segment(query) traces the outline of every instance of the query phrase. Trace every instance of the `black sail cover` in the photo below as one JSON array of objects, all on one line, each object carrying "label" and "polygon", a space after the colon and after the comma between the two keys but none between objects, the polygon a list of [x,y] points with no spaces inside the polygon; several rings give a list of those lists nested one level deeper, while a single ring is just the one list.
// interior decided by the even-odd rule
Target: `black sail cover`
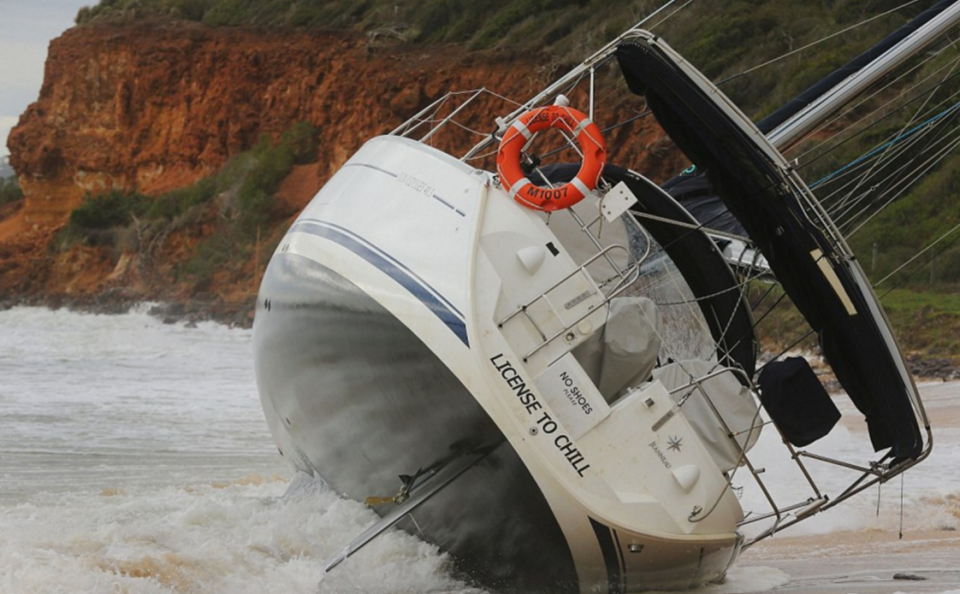
[{"label": "black sail cover", "polygon": [[[700,171],[705,171],[712,186],[764,255],[782,286],[819,337],[823,354],[850,398],[866,418],[873,447],[878,451],[889,448],[894,462],[918,457],[924,445],[905,381],[896,366],[900,355],[889,347],[862,291],[835,247],[808,218],[783,173],[724,111],[666,56],[652,46],[637,42],[621,43],[616,54],[630,91],[646,97],[647,103],[664,130]],[[819,249],[850,301],[846,304],[813,254]],[[847,312],[851,301],[856,313]]]},{"label": "black sail cover", "polygon": [[661,188],[680,203],[705,229],[720,231],[745,237],[747,233],[742,225],[732,214],[710,185],[708,177],[701,174],[695,166],[691,167],[662,185]]}]

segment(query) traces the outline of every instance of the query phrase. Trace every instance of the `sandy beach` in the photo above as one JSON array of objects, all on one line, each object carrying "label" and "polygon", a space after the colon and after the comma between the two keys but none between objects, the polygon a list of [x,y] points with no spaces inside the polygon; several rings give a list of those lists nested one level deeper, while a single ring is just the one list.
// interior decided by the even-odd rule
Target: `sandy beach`
[{"label": "sandy beach", "polygon": [[[760,542],[744,552],[726,585],[704,589],[729,592],[800,592],[812,594],[923,593],[960,593],[960,492],[956,488],[960,465],[960,382],[920,384],[924,402],[934,433],[934,448],[931,457],[907,473],[903,515],[903,535],[900,539],[899,480],[885,486],[885,498],[879,516],[872,518],[863,513],[865,507],[876,505],[876,491],[861,494],[851,503],[854,512],[861,514],[862,529],[831,529],[831,525],[849,526],[851,512],[844,504],[816,518],[818,534],[804,534],[803,524]],[[845,421],[857,416],[851,407],[843,407]],[[777,572],[782,572],[780,585],[771,587],[769,581],[777,578]],[[849,426],[862,424],[855,419]],[[762,588],[751,589],[752,583]]]},{"label": "sandy beach", "polygon": [[842,532],[825,535],[795,537],[779,536],[767,540],[744,552],[739,564],[742,571],[749,575],[751,568],[773,568],[784,573],[789,581],[767,592],[842,593],[938,593],[960,591],[960,531],[931,531],[905,532],[901,541],[897,532],[871,530],[864,532]]}]

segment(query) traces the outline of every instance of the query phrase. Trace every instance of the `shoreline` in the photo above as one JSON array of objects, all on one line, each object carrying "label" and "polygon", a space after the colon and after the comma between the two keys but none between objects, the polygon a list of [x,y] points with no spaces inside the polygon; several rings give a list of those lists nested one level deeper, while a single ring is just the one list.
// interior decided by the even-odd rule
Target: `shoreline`
[{"label": "shoreline", "polygon": [[[199,295],[191,300],[153,300],[132,289],[119,287],[90,296],[79,296],[75,297],[60,295],[4,300],[0,301],[0,312],[17,306],[44,307],[55,310],[63,308],[82,313],[113,315],[127,313],[130,309],[145,304],[152,304],[148,313],[168,324],[185,323],[189,325],[205,321],[213,321],[227,326],[248,329],[252,327],[257,297],[253,295],[239,301],[228,299],[213,293]],[[941,357],[924,358],[918,354],[906,355],[906,362],[916,383],[960,381],[960,363]],[[831,375],[821,378],[830,394],[842,392],[842,388]]]},{"label": "shoreline", "polygon": [[79,313],[109,315],[122,315],[139,306],[149,305],[148,314],[160,320],[165,324],[173,324],[184,323],[189,326],[206,321],[213,321],[234,328],[252,328],[256,301],[256,295],[239,301],[229,300],[214,294],[205,295],[186,301],[168,301],[148,299],[133,291],[120,288],[89,297],[75,297],[57,296],[40,298],[10,299],[0,301],[0,312],[16,307],[38,307],[54,310],[65,309]]},{"label": "shoreline", "polygon": [[[63,308],[82,313],[117,315],[126,313],[131,309],[143,304],[151,304],[149,314],[160,319],[166,324],[186,323],[193,324],[205,321],[212,321],[229,326],[248,329],[252,327],[256,305],[256,295],[250,295],[242,300],[229,299],[215,293],[204,293],[188,300],[167,300],[146,298],[137,290],[124,287],[118,287],[90,296],[47,295],[0,300],[0,312],[17,306],[44,307],[55,310]],[[906,355],[906,362],[916,383],[960,381],[960,363],[947,358],[937,357],[925,358],[918,354]],[[830,394],[842,392],[842,388],[830,374],[818,374]]]},{"label": "shoreline", "polygon": [[[960,383],[936,380],[918,382],[931,423],[936,426],[933,451],[930,458],[908,472],[909,495],[905,500],[901,489],[898,502],[896,490],[887,494],[883,517],[871,511],[875,501],[880,510],[880,493],[862,496],[846,515],[835,515],[837,510],[825,511],[819,528],[797,534],[786,531],[761,541],[743,552],[735,565],[743,571],[732,574],[731,585],[737,594],[753,594],[757,592],[794,592],[806,594],[960,594],[960,493],[954,476],[943,476],[954,468],[960,416],[960,405],[957,401]],[[750,585],[749,575],[781,574],[781,584],[761,589]],[[734,594],[733,589],[718,593],[705,588],[702,594]],[[869,518],[863,514],[865,503],[869,511]],[[747,576],[737,584],[737,577]]]},{"label": "shoreline", "polygon": [[[756,544],[742,554],[736,566],[743,568],[773,568],[786,574],[788,581],[780,586],[762,592],[801,592],[811,594],[847,594],[942,593],[960,590],[960,530],[905,530],[901,541],[896,531],[873,530],[846,531],[804,536],[776,536]],[[743,589],[742,594],[756,592]]]}]

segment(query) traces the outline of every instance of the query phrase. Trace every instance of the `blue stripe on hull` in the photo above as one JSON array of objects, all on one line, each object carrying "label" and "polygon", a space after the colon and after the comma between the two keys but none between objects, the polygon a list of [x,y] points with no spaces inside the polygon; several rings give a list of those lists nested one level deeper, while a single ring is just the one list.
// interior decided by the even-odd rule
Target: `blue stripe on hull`
[{"label": "blue stripe on hull", "polygon": [[348,230],[331,223],[317,220],[302,220],[295,224],[290,231],[300,231],[336,242],[379,269],[405,288],[409,293],[420,301],[435,315],[468,347],[470,347],[463,315],[457,309],[429,284],[404,265],[370,242]]}]

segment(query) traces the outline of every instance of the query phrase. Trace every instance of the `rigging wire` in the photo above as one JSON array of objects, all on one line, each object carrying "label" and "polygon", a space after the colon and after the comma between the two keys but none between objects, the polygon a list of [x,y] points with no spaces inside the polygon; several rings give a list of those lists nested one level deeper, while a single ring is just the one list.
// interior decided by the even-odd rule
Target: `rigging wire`
[{"label": "rigging wire", "polygon": [[[815,133],[835,123],[860,107],[884,91],[896,85],[904,79],[922,68],[948,50],[955,47],[955,43],[951,41],[947,46],[927,53],[924,58],[918,61],[912,66],[887,82],[877,87],[871,92],[863,95],[860,100],[850,105],[832,117],[827,119],[812,132]],[[900,98],[937,75],[945,68],[949,67],[949,63],[938,68],[917,82],[912,86],[900,92]],[[880,109],[884,109],[888,104],[897,100],[894,99],[867,115],[871,115]],[[809,149],[797,157],[801,157],[810,152]]]},{"label": "rigging wire", "polygon": [[[648,21],[654,18],[660,13],[665,10],[678,0],[668,0],[667,2],[645,17],[632,27],[637,28],[641,27]],[[689,0],[684,6],[688,4],[693,0]],[[664,21],[660,21],[659,25],[661,23]]]},{"label": "rigging wire", "polygon": [[[918,157],[914,157],[911,161],[896,170],[880,182],[872,186],[858,196],[854,194],[858,189],[862,187],[871,176],[887,162],[892,161],[912,147],[929,134],[931,129],[927,128],[918,136],[910,139],[905,143],[889,150],[878,152],[876,160],[864,162],[867,167],[865,172],[823,199],[828,200],[850,186],[852,187],[833,209],[834,212],[843,211],[834,216],[841,217],[849,212],[852,208],[866,199],[871,192],[902,170]],[[904,132],[919,118],[921,113],[932,98],[930,94],[923,102],[909,119],[894,136],[895,140],[904,136]]]},{"label": "rigging wire", "polygon": [[647,29],[652,32],[656,28],[662,25],[669,20],[675,15],[684,9],[691,4],[694,0],[687,0],[684,4],[678,7],[672,12],[656,23]]},{"label": "rigging wire", "polygon": [[[833,146],[800,165],[798,169],[807,167],[851,140],[857,137],[926,95],[935,92],[939,87],[935,85],[890,111],[885,111],[889,106],[918,88],[951,64],[945,64],[908,88],[901,91],[900,95],[879,106],[843,130],[840,134],[814,143],[805,151],[793,157],[799,161],[828,142],[837,138],[855,127],[857,123],[862,122],[879,112],[884,110],[884,115],[837,143]],[[918,63],[886,84],[878,88],[857,102],[828,120],[812,131],[808,137],[823,131],[844,118],[881,93],[899,82],[937,57],[943,52],[946,48]],[[958,72],[940,84],[943,84],[960,75]],[[800,147],[799,143],[790,149]]]},{"label": "rigging wire", "polygon": [[809,330],[785,348],[783,349],[764,364],[757,368],[756,373],[758,374],[764,370],[767,365],[778,360],[785,355],[790,352],[803,342],[816,333],[815,329],[811,328]]},{"label": "rigging wire", "polygon": [[[922,255],[930,250],[937,244],[956,231],[960,230],[960,222],[958,224],[935,240],[926,247],[903,263],[875,284],[874,286],[879,286],[891,278]],[[937,252],[926,262],[931,262],[936,256],[942,253],[960,239],[959,235]],[[886,291],[882,297],[887,295],[891,291],[903,283],[899,283],[887,291]]]},{"label": "rigging wire", "polygon": [[[866,171],[846,184],[830,196],[835,196],[844,188],[854,184],[859,185],[872,177],[879,178],[874,181],[860,193],[854,196],[852,192],[841,198],[829,206],[828,211],[831,217],[838,222],[839,227],[849,227],[859,217],[866,213],[874,205],[881,201],[888,194],[897,190],[902,181],[921,168],[923,164],[910,169],[918,159],[934,149],[935,145],[946,138],[942,137],[924,146],[917,148],[916,154],[881,178],[880,177],[886,170],[886,166]],[[908,154],[914,146],[921,143],[922,138],[917,138],[916,141],[904,146],[891,156],[891,160]],[[879,194],[875,194],[880,188],[885,188]],[[853,212],[858,206],[862,206],[859,211]],[[904,192],[908,187],[899,188]],[[862,167],[869,164],[863,162]]]},{"label": "rigging wire", "polygon": [[[935,154],[891,183],[891,179],[902,173],[906,168],[912,165],[920,158],[935,148],[937,144],[949,138],[943,137],[921,150],[913,157],[870,188],[858,198],[852,201],[844,208],[836,213],[835,218],[845,220],[840,226],[849,229],[857,219],[866,213],[870,208],[892,192],[896,192],[891,199],[887,200],[880,209],[870,215],[865,223],[881,212],[885,208],[897,197],[903,194],[910,187],[910,183],[904,185],[904,180],[910,180],[909,176],[913,175],[912,180],[915,181],[937,164],[954,148],[960,143],[960,137],[952,140],[945,148],[942,148]],[[868,201],[869,194],[881,186],[888,187],[873,199]],[[915,142],[903,147],[893,158],[904,153],[915,144],[920,141]],[[854,214],[850,214],[853,208],[867,201],[867,204]],[[862,224],[849,233],[851,234],[860,228]],[[869,172],[862,177],[867,178]]]},{"label": "rigging wire", "polygon": [[[840,226],[846,237],[851,237],[866,224],[889,206],[898,198],[910,189],[911,185],[919,179],[931,168],[942,159],[945,153],[941,152],[939,157],[935,155],[928,160],[929,165],[911,178],[905,175],[890,185],[890,187],[871,201],[867,202],[866,196],[861,200],[868,203],[855,213],[850,215]],[[887,195],[891,196],[884,203],[871,214],[867,214],[882,199]],[[950,150],[958,145],[956,141],[947,149]],[[904,168],[900,168],[889,177],[892,177]],[[871,189],[879,187],[879,183]],[[910,173],[921,170],[918,168]],[[866,215],[866,219],[862,219]]]},{"label": "rigging wire", "polygon": [[[864,192],[857,197],[853,197],[852,192],[842,199],[838,199],[835,204],[830,205],[828,209],[832,218],[839,220],[844,219],[857,205],[866,200],[870,194],[880,187],[891,183],[891,179],[895,177],[929,151],[934,149],[936,145],[949,137],[945,134],[937,140],[930,142],[908,161],[890,173],[885,177],[877,181]],[[857,178],[848,182],[827,196],[823,198],[822,202],[826,203],[850,185],[867,179],[874,169],[863,173]],[[890,158],[895,158],[905,154],[921,142],[926,134],[926,132],[902,147],[898,147],[897,152]],[[885,194],[891,190],[887,191],[873,199],[874,204]],[[881,174],[877,170],[876,175]],[[847,217],[848,221],[853,217]],[[908,171],[904,176],[909,175]],[[896,184],[890,187],[895,188]],[[921,168],[922,164],[916,168]]]},{"label": "rigging wire", "polygon": [[[816,181],[808,185],[812,189],[827,184],[837,179],[845,176],[845,170],[853,168],[861,162],[866,160],[875,153],[922,128],[923,123],[910,131],[898,137],[876,146],[856,159]],[[867,132],[875,126],[879,125],[884,120],[895,115],[910,105],[913,101],[921,99],[924,95],[935,92],[939,88],[935,87],[926,91],[922,94],[906,102],[902,105],[892,110],[874,122],[846,138],[829,149],[818,155],[813,159],[798,167],[798,169],[802,169],[837,149],[848,142]],[[938,107],[958,94],[954,94],[942,101]],[[951,77],[952,78],[960,76],[960,71]],[[925,122],[927,124],[939,115]]]},{"label": "rigging wire", "polygon": [[798,53],[815,46],[832,38],[838,36],[855,29],[868,23],[914,4],[920,0],[911,0],[894,8],[829,35],[799,48],[755,66],[737,74],[731,76],[721,81],[718,85],[727,83],[740,77],[770,65]]},{"label": "rigging wire", "polygon": [[[843,184],[825,196],[821,197],[821,203],[828,203],[852,184],[860,185],[857,179],[863,180],[869,173],[869,171],[856,179]],[[907,145],[897,147],[897,152],[894,157],[898,156],[912,147],[931,131],[931,128],[924,128],[922,124],[916,130],[922,130],[922,134],[910,139]],[[835,181],[840,181],[866,164],[866,159],[860,159],[861,163],[855,164],[846,172],[840,173],[830,180],[826,180],[822,184],[818,182],[814,185],[823,185]],[[839,200],[829,208],[833,216],[852,201],[852,190],[845,199]],[[868,152],[873,153],[887,144],[891,148],[895,143],[889,140]],[[960,92],[957,91],[939,103],[936,108],[957,96]],[[901,133],[898,138],[903,139],[911,135]],[[936,121],[935,117],[929,119],[925,124]]]},{"label": "rigging wire", "polygon": [[[923,102],[914,113],[914,114],[901,128],[900,135],[905,130],[919,118],[921,113],[928,103],[932,99],[933,95],[929,95]],[[892,159],[892,157],[886,157],[882,152],[878,160],[878,161],[871,165],[870,171],[881,165],[886,159]],[[860,184],[858,183],[851,192],[855,191]],[[953,67],[955,68],[960,61],[954,63]]]},{"label": "rigging wire", "polygon": [[900,186],[898,191],[885,202],[879,209],[872,213],[862,222],[848,232],[846,236],[851,236],[881,212],[897,198],[910,189],[911,185],[927,173],[960,144],[960,136],[910,173],[917,173],[911,178],[903,177],[887,190],[876,198],[873,203],[869,203],[853,216],[844,225],[848,230],[857,219],[866,213],[870,208],[874,204],[885,195],[895,190]]}]

